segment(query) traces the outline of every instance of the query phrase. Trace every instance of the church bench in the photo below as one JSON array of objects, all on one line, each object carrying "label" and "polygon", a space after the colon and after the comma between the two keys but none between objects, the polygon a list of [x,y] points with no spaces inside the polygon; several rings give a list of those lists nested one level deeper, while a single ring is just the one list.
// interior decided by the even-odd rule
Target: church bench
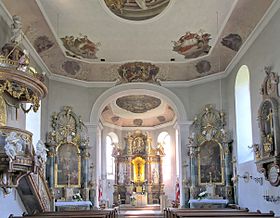
[{"label": "church bench", "polygon": [[190,212],[184,213],[175,213],[175,216],[172,216],[177,218],[190,217],[259,217],[257,218],[264,217],[274,217],[274,214],[272,213],[267,213],[249,212],[196,212],[194,213]]},{"label": "church bench", "polygon": [[183,212],[190,213],[194,213],[199,212],[197,213],[204,212],[210,213],[223,212],[248,212],[248,209],[241,209],[223,208],[214,208],[216,209],[208,208],[198,208],[200,209],[194,208],[166,208],[164,211],[164,216],[165,218],[169,218],[176,217],[175,214],[178,213],[185,213]]},{"label": "church bench", "polygon": [[42,215],[36,216],[38,215],[22,216],[11,216],[8,218],[26,218],[24,217],[37,218],[64,218],[68,217],[66,218],[110,218],[105,214],[90,214],[82,215],[76,214],[78,215],[66,215],[68,216],[62,215],[57,216],[51,215]]},{"label": "church bench", "polygon": [[[41,216],[51,215],[56,216],[63,215],[67,216],[69,215],[73,215],[80,214],[78,215],[97,214],[104,214],[108,215],[109,218],[115,218],[117,213],[117,210],[115,209],[106,209],[102,210],[84,210],[70,211],[65,210],[67,211],[50,212],[45,212],[36,214],[34,215]],[[28,215],[26,216],[31,216],[29,215]]]},{"label": "church bench", "polygon": [[[25,215],[20,218],[62,218],[62,217],[65,218],[65,217],[70,218],[79,218],[77,217],[86,218],[94,217],[107,218],[115,218],[117,213],[116,209],[108,209],[104,210],[92,210],[74,211],[68,211],[50,212],[45,212],[32,215]],[[18,218],[20,217],[10,216],[10,218]]]}]

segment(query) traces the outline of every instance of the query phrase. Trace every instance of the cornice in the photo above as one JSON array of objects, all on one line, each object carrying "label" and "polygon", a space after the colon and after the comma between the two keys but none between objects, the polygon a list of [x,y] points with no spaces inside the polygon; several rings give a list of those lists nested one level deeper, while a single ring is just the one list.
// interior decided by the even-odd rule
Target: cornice
[{"label": "cornice", "polygon": [[[227,67],[225,71],[217,73],[189,81],[162,81],[161,84],[164,87],[189,87],[225,78],[230,75],[232,71],[250,47],[266,26],[274,15],[280,8],[280,0],[274,0],[273,2],[263,17],[254,29],[230,63]],[[93,81],[91,82],[70,78],[52,73],[45,64],[28,39],[24,35],[22,45],[29,51],[30,55],[46,74],[50,80],[52,80],[74,85],[85,87],[108,88],[115,86],[115,82],[97,82]],[[5,7],[3,2],[0,0],[0,9],[1,15],[7,24],[12,23],[12,17]]]},{"label": "cornice", "polygon": [[226,77],[230,75],[234,68],[238,63],[250,47],[261,33],[270,21],[274,15],[280,8],[280,1],[278,0],[274,0],[262,18],[255,27],[254,29],[249,36],[237,53],[231,61],[229,65],[227,67],[224,72],[225,72],[224,77]]}]

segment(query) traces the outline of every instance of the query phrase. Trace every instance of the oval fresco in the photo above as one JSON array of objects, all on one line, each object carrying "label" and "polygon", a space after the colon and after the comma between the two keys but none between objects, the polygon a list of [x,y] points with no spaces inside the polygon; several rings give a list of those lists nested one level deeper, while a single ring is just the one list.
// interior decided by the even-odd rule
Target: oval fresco
[{"label": "oval fresco", "polygon": [[151,96],[143,95],[129,95],[131,96],[126,96],[118,98],[116,101],[117,106],[125,110],[129,111],[133,113],[143,113],[156,108],[161,104],[161,100],[157,98]]},{"label": "oval fresco", "polygon": [[170,0],[104,0],[104,1],[106,5],[110,10],[112,12],[119,17],[129,20],[136,21],[146,20],[154,17],[161,13],[167,6],[169,4]]}]

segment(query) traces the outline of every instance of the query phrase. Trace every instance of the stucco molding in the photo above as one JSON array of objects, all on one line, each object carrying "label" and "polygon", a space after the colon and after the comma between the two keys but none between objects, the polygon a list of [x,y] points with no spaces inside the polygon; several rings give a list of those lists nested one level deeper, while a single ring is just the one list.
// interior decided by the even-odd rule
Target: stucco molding
[{"label": "stucco molding", "polygon": [[129,83],[127,84],[119,85],[111,88],[107,90],[102,94],[98,98],[94,104],[91,111],[90,118],[90,124],[96,124],[99,122],[99,118],[104,107],[112,101],[122,96],[134,94],[145,94],[157,97],[162,99],[168,103],[173,109],[176,115],[178,120],[185,122],[187,121],[187,117],[185,108],[183,104],[179,98],[172,92],[166,88],[157,85],[144,83]]}]

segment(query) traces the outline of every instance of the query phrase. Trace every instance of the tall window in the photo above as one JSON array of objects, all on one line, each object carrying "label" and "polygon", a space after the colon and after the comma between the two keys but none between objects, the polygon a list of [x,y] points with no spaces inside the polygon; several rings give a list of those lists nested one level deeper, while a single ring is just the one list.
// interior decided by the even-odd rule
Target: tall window
[{"label": "tall window", "polygon": [[107,175],[107,179],[109,179],[113,180],[114,178],[115,167],[114,158],[112,156],[113,146],[118,143],[118,138],[116,134],[112,132],[106,136],[106,163]]},{"label": "tall window", "polygon": [[172,165],[171,162],[172,154],[171,143],[171,139],[170,135],[166,132],[161,132],[158,137],[158,143],[160,143],[162,144],[164,148],[165,156],[163,160],[162,168],[163,176],[163,182],[171,179],[171,169]]},{"label": "tall window", "polygon": [[[35,147],[37,143],[40,139],[41,135],[41,108],[40,106],[38,110],[36,113],[31,109],[26,115],[26,130],[32,132],[33,136],[33,143],[34,147]],[[30,103],[26,103],[26,107],[27,109],[29,108],[31,104]],[[41,102],[40,103],[41,105]]]},{"label": "tall window", "polygon": [[244,64],[239,70],[236,77],[235,84],[235,100],[236,122],[237,144],[237,149],[238,163],[242,163],[248,161],[253,160],[253,154],[252,150],[247,147],[252,145],[252,131],[251,110],[250,87],[250,75],[248,67]]}]

